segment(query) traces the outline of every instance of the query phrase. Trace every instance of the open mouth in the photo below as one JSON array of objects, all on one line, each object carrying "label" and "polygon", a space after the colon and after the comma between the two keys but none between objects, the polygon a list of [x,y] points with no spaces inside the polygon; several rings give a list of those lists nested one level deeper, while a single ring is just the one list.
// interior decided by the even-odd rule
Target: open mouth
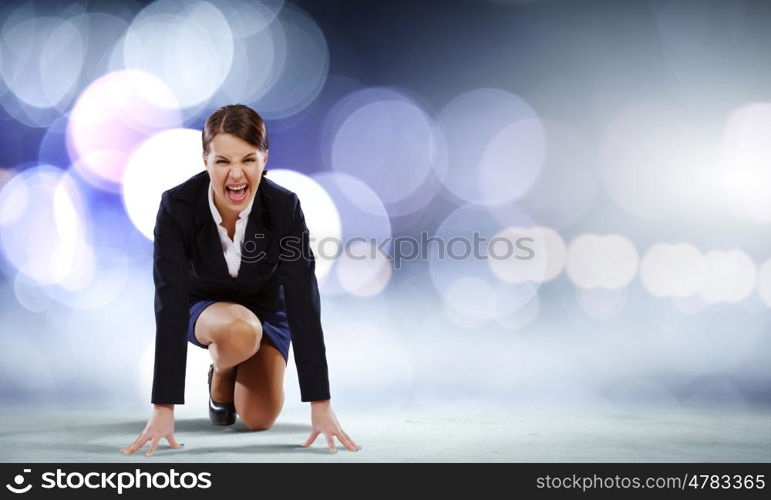
[{"label": "open mouth", "polygon": [[244,183],[238,184],[226,185],[225,192],[230,201],[237,203],[242,201],[246,199],[249,189],[248,184]]}]

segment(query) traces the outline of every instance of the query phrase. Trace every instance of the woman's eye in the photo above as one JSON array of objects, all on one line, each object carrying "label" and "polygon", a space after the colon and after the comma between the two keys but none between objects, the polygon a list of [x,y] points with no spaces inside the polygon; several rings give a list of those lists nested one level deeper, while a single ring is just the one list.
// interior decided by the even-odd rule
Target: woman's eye
[{"label": "woman's eye", "polygon": [[[218,160],[217,159],[216,164],[219,164],[228,163],[228,161],[224,160]],[[249,162],[254,162],[255,160],[254,158],[250,158],[245,161]]]}]

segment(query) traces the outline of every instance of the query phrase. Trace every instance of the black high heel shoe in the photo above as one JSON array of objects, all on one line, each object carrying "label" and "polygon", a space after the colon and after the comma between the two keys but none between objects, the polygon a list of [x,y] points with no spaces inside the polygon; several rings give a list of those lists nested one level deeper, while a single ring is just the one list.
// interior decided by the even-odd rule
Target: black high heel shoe
[{"label": "black high heel shoe", "polygon": [[[209,369],[208,376],[209,398],[209,417],[212,425],[225,426],[233,425],[236,420],[236,411],[234,403],[220,403],[213,400],[211,396],[211,386],[213,374],[213,364],[211,364]],[[237,365],[234,369],[234,375],[237,368]]]}]

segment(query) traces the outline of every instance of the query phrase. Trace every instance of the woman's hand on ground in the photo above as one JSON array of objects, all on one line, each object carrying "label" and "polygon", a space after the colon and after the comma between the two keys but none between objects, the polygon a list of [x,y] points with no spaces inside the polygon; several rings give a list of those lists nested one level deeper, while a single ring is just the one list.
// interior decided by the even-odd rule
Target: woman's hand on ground
[{"label": "woman's hand on ground", "polygon": [[174,420],[173,405],[156,405],[150,418],[144,430],[132,444],[125,448],[121,449],[122,453],[129,455],[143,448],[148,441],[152,442],[150,448],[145,455],[150,456],[154,453],[160,440],[165,437],[173,449],[179,449],[183,447],[177,443],[174,436]]},{"label": "woman's hand on ground", "polygon": [[331,407],[330,400],[311,401],[312,415],[312,431],[309,437],[301,446],[306,447],[312,445],[320,433],[324,435],[331,452],[336,453],[337,451],[334,440],[335,435],[349,451],[357,451],[362,448],[356,444],[343,430],[338,421]]}]

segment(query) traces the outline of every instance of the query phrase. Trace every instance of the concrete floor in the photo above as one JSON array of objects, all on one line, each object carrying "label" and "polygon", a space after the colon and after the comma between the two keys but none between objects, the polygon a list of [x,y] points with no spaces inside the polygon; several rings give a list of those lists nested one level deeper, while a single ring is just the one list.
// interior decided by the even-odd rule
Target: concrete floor
[{"label": "concrete floor", "polygon": [[2,426],[0,457],[1,462],[154,462],[441,462],[771,462],[771,409],[759,410],[655,409],[596,412],[513,410],[376,411],[372,412],[335,410],[343,427],[363,448],[358,452],[349,452],[340,446],[337,454],[329,453],[322,435],[309,450],[298,446],[310,433],[309,407],[305,406],[286,407],[273,429],[265,431],[248,431],[239,420],[233,427],[213,427],[204,413],[201,417],[178,412],[176,418],[176,439],[186,447],[172,451],[164,440],[152,458],[141,453],[129,457],[120,454],[120,448],[130,444],[144,427],[150,410],[132,412],[89,410],[4,412],[0,414]]}]

